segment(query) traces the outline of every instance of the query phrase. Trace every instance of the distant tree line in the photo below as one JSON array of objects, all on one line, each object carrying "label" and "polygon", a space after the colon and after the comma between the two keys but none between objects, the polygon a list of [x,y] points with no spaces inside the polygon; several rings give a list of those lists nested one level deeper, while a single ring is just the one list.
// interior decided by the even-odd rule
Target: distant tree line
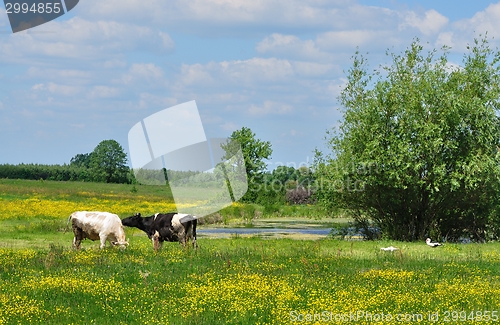
[{"label": "distant tree line", "polygon": [[73,181],[92,181],[92,178],[88,169],[88,168],[65,164],[63,165],[53,165],[31,164],[21,164],[17,165],[7,164],[2,164],[0,167],[0,178],[18,179],[37,180]]},{"label": "distant tree line", "polygon": [[125,164],[127,163],[126,154],[120,144],[114,140],[103,140],[91,153],[83,154],[78,154],[70,160],[70,164],[56,165],[30,164],[21,164],[17,165],[7,164],[0,165],[0,178],[39,180],[72,181],[98,182],[115,183],[134,183],[135,179],[131,169]]},{"label": "distant tree line", "polygon": [[[39,180],[72,181],[118,183],[157,185],[157,186],[168,185],[169,181],[181,186],[217,187],[224,178],[214,174],[190,171],[156,170],[133,170],[127,166],[127,156],[120,144],[114,140],[104,140],[98,144],[92,152],[74,155],[68,164],[59,165],[25,164],[14,165],[10,164],[0,165],[0,178]],[[310,168],[304,166],[297,168],[289,166],[278,166],[274,171],[267,171],[265,160],[270,158],[272,151],[270,142],[257,139],[255,135],[249,128],[244,127],[232,133],[231,139],[240,144],[244,160],[235,162],[235,168],[244,168],[248,182],[248,190],[241,200],[243,202],[270,205],[287,203],[296,204],[313,203],[314,176]],[[232,152],[232,148],[226,148],[228,152]]]}]

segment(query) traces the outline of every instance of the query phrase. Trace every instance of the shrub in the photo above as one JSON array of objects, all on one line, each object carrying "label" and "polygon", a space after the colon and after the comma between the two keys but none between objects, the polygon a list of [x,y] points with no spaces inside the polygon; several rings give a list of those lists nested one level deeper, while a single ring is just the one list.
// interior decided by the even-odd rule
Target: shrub
[{"label": "shrub", "polygon": [[314,203],[313,200],[314,202],[313,196],[312,198],[313,190],[311,189],[307,189],[301,186],[299,186],[295,188],[290,190],[287,190],[286,197],[287,202],[291,204],[309,204]]}]

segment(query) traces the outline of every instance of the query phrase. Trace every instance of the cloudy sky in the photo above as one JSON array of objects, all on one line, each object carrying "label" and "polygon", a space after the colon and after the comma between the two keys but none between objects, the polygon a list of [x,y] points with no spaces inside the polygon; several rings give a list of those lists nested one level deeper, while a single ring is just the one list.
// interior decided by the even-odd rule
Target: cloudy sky
[{"label": "cloudy sky", "polygon": [[[500,3],[484,1],[338,0],[80,0],[79,4],[69,13],[53,21],[26,31],[12,34],[4,5],[0,5],[0,163],[64,164],[77,154],[91,152],[101,140],[116,139],[128,153],[127,135],[131,127],[149,115],[174,105],[195,99],[208,137],[227,137],[235,130],[248,126],[259,139],[272,142],[273,154],[267,168],[272,169],[281,164],[296,165],[311,162],[314,148],[325,149],[324,135],[342,119],[337,99],[356,48],[365,54],[373,68],[386,61],[386,49],[401,53],[415,37],[433,47],[450,46],[458,64],[468,42],[482,32],[500,40]],[[500,45],[494,38],[490,45]]]}]

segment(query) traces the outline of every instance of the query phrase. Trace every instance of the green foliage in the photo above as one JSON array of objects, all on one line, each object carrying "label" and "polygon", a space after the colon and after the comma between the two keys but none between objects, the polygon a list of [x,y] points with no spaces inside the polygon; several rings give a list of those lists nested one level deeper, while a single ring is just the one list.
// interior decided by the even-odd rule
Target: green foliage
[{"label": "green foliage", "polygon": [[58,165],[24,164],[15,165],[7,164],[0,165],[0,178],[35,180],[77,181],[92,182],[90,181],[121,183],[136,183],[134,174],[126,164],[128,159],[121,146],[115,140],[107,140],[101,142],[92,153],[82,154],[77,154],[70,160],[70,164]]},{"label": "green foliage", "polygon": [[222,147],[226,152],[224,159],[229,159],[233,156],[235,151],[233,147],[238,143],[241,147],[244,161],[235,161],[233,164],[237,170],[242,168],[244,162],[248,185],[248,192],[243,196],[242,201],[247,202],[255,202],[257,198],[266,168],[266,164],[264,160],[270,159],[272,153],[271,144],[270,142],[257,139],[255,134],[248,128],[244,127],[241,129],[233,132],[230,137],[230,142]]},{"label": "green foliage", "polygon": [[46,180],[69,181],[90,181],[90,176],[87,168],[74,165],[53,165],[31,164],[21,164],[17,165],[3,164],[0,167],[0,178],[36,180]]},{"label": "green foliage", "polygon": [[248,128],[244,127],[240,130],[235,131],[231,134],[230,139],[240,144],[245,162],[245,166],[247,174],[251,179],[257,179],[266,171],[266,163],[263,161],[270,159],[272,153],[271,144],[269,141],[264,141],[257,139],[255,134]]},{"label": "green foliage", "polygon": [[281,165],[276,168],[276,169],[272,171],[272,180],[278,182],[283,185],[285,185],[288,181],[293,180],[297,180],[298,176],[297,170],[293,167],[289,166],[285,166]]},{"label": "green foliage", "polygon": [[104,140],[99,143],[91,154],[90,161],[90,168],[94,181],[110,183],[124,183],[128,181],[128,177],[129,169],[126,165],[127,161],[127,156],[120,144],[114,140]]},{"label": "green foliage", "polygon": [[[271,172],[266,173],[263,178],[262,188],[264,189],[259,196],[260,202],[258,203],[265,204],[281,203],[298,204],[313,203],[312,194],[314,190],[315,177],[310,167],[302,166],[297,169],[291,166],[285,166],[281,165]],[[266,200],[260,198],[264,196]]]},{"label": "green foliage", "polygon": [[500,236],[496,206],[500,176],[498,147],[500,131],[498,114],[500,93],[499,54],[488,47],[487,40],[474,42],[465,56],[461,67],[449,66],[446,47],[438,58],[436,50],[424,54],[418,39],[401,55],[391,54],[392,64],[373,74],[368,73],[367,60],[357,52],[348,75],[348,81],[339,98],[345,109],[342,123],[337,131],[328,132],[332,156],[317,155],[316,165],[320,201],[327,206],[335,206],[348,210],[359,224],[374,223],[389,238],[403,240],[421,240],[428,236],[456,240],[462,236],[480,240],[491,239]]},{"label": "green foliage", "polygon": [[88,153],[86,154],[78,154],[73,157],[70,161],[70,165],[75,166],[81,167],[90,168],[92,153]]}]

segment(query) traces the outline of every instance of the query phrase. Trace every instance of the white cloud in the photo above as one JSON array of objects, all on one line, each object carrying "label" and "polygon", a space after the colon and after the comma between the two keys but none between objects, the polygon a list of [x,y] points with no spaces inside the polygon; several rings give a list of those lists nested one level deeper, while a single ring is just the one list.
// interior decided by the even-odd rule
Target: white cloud
[{"label": "white cloud", "polygon": [[258,58],[251,58],[253,59],[245,60],[225,61],[218,64],[218,68],[220,68],[220,72],[227,78],[236,82],[241,81],[248,83],[252,83],[256,81],[276,81],[291,77],[294,73],[292,65],[288,60],[281,60],[273,58],[268,59]]},{"label": "white cloud", "polygon": [[259,86],[265,83],[270,84],[285,83],[289,83],[296,77],[315,77],[327,74],[333,69],[334,65],[300,61],[292,61],[283,59],[271,58],[262,58],[257,57],[246,60],[239,60],[216,62],[210,62],[206,64],[195,64],[191,65],[183,64],[177,81],[177,85],[196,85],[208,87],[213,87],[217,85],[226,85],[229,87],[242,87]]},{"label": "white cloud", "polygon": [[159,38],[161,39],[163,44],[163,48],[168,50],[170,51],[174,49],[175,49],[175,43],[167,33],[164,33],[160,31],[159,33],[158,31]]},{"label": "white cloud", "polygon": [[418,28],[424,35],[428,36],[436,33],[440,30],[447,24],[449,20],[438,12],[432,9],[425,12],[423,16],[416,13],[417,12],[411,11],[403,14],[404,16],[404,21],[401,25],[401,28],[405,28],[407,26]]},{"label": "white cloud", "polygon": [[70,84],[73,85],[82,85],[86,84],[90,82],[94,79],[94,75],[92,72],[85,70],[69,69],[71,68],[65,69],[66,68],[58,69],[48,68],[30,67],[27,72],[25,78],[30,80],[37,79],[44,79],[46,80],[49,75],[51,80],[57,80],[58,83],[62,83],[66,85]]},{"label": "white cloud", "polygon": [[500,20],[500,3],[495,4],[491,4],[483,11],[477,13],[470,19],[465,19],[456,23],[456,27],[463,31],[468,31],[471,27],[476,32],[485,32],[487,31],[493,35],[491,36],[499,36]]},{"label": "white cloud", "polygon": [[26,109],[24,109],[21,111],[21,115],[26,118],[33,118],[37,115],[34,112]]},{"label": "white cloud", "polygon": [[287,136],[296,137],[303,136],[304,134],[304,132],[299,131],[295,129],[290,129],[283,133],[281,133],[281,137],[289,137]]},{"label": "white cloud", "polygon": [[393,21],[397,15],[394,11],[379,7],[370,7],[357,4],[354,0],[327,1],[309,0],[257,0],[253,1],[239,0],[173,0],[169,1],[153,0],[145,2],[139,2],[132,0],[89,0],[79,6],[80,12],[87,17],[98,17],[98,19],[110,19],[124,22],[154,25],[160,28],[176,29],[200,35],[206,35],[216,31],[217,35],[237,35],[260,34],[263,29],[297,31],[339,29],[356,26],[361,29],[377,29],[387,26],[387,21]]},{"label": "white cloud", "polygon": [[164,74],[163,70],[159,67],[152,63],[135,63],[130,67],[128,72],[122,75],[121,80],[122,83],[127,85],[147,82],[149,84],[160,84],[164,82]]},{"label": "white cloud", "polygon": [[445,32],[441,32],[438,36],[435,42],[435,46],[438,47],[447,46],[452,48],[452,49],[456,47],[456,45],[454,41],[454,34],[452,31],[449,31]]},{"label": "white cloud", "polygon": [[5,10],[1,7],[0,8],[0,28],[2,28],[3,29],[8,27],[10,30],[10,27],[8,17]]},{"label": "white cloud", "polygon": [[100,86],[95,86],[89,91],[88,96],[90,99],[103,98],[111,98],[116,97],[120,95],[120,90],[114,87],[111,87],[102,85]]},{"label": "white cloud", "polygon": [[[168,34],[156,30],[148,27],[110,21],[90,21],[77,17],[64,21],[53,21],[43,25],[45,29],[52,32],[46,33],[29,33],[29,31],[20,32],[10,36],[0,43],[0,61],[11,62],[23,62],[27,63],[40,62],[44,58],[97,59],[101,60],[132,51],[146,51],[159,54],[172,52],[176,46]],[[36,60],[28,59],[36,56]]]},{"label": "white cloud", "polygon": [[53,82],[49,82],[47,83],[35,84],[32,88],[32,90],[37,91],[44,91],[53,94],[61,95],[66,96],[74,96],[83,91],[83,87],[65,85],[59,84]]},{"label": "white cloud", "polygon": [[127,64],[126,60],[122,59],[115,58],[108,60],[107,60],[102,63],[102,67],[106,69],[112,69],[117,68],[121,69],[126,68]]},{"label": "white cloud", "polygon": [[139,102],[138,107],[142,109],[149,108],[151,107],[157,109],[162,109],[176,105],[178,103],[177,99],[170,97],[164,97],[148,93],[140,93],[140,98]]},{"label": "white cloud", "polygon": [[55,116],[55,112],[53,110],[45,109],[44,111],[43,109],[43,114],[47,116],[51,116],[51,117]]},{"label": "white cloud", "polygon": [[186,85],[191,85],[195,84],[202,85],[209,85],[215,81],[211,77],[209,71],[214,64],[210,63],[209,65],[205,66],[201,64],[196,64],[190,65],[186,64],[182,64],[181,68],[181,72],[179,78],[177,79],[181,84]]},{"label": "white cloud", "polygon": [[289,58],[294,58],[325,61],[333,59],[333,55],[320,51],[313,40],[302,40],[293,35],[284,35],[275,33],[267,37],[256,45],[256,50],[261,53],[267,53]]},{"label": "white cloud", "polygon": [[291,63],[293,64],[294,70],[298,76],[311,77],[318,77],[328,75],[331,71],[335,69],[337,73],[341,73],[342,71],[340,67],[335,66],[332,64],[325,64],[310,62],[305,62],[295,61]]},{"label": "white cloud", "polygon": [[342,77],[337,79],[337,80],[329,82],[326,89],[327,89],[327,93],[329,93],[334,97],[338,97],[340,94],[342,89],[344,89],[347,85],[348,80],[343,76]]},{"label": "white cloud", "polygon": [[352,29],[354,30],[333,31],[322,33],[317,36],[316,43],[321,50],[336,51],[341,51],[348,50],[353,54],[356,47],[365,48],[371,48],[375,47],[377,48],[390,46],[399,43],[399,41],[395,32],[391,30],[364,30]]},{"label": "white cloud", "polygon": [[276,114],[281,115],[289,113],[293,111],[293,107],[287,104],[270,101],[269,100],[259,105],[253,105],[255,104],[250,105],[248,111],[251,115],[255,115],[262,116],[271,114],[275,115]]},{"label": "white cloud", "polygon": [[490,4],[485,10],[475,13],[471,18],[459,20],[459,21],[452,23],[450,28],[440,33],[436,41],[436,46],[446,45],[451,46],[453,51],[462,52],[466,50],[466,46],[473,43],[474,38],[478,38],[480,34],[488,34],[488,38],[491,42],[491,45],[500,45],[497,38],[500,38],[500,3],[495,4]]},{"label": "white cloud", "polygon": [[239,127],[236,123],[232,122],[227,122],[221,125],[220,124],[221,129],[225,131],[232,132],[238,129],[239,129]]}]

